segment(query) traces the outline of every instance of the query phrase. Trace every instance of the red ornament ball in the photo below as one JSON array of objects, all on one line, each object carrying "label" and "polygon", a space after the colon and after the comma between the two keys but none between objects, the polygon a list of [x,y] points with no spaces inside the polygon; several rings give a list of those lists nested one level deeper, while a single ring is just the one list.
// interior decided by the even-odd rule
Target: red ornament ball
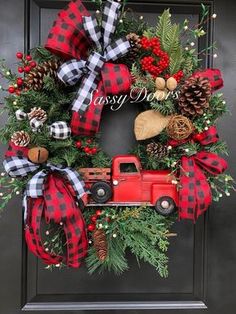
[{"label": "red ornament ball", "polygon": [[76,146],[78,149],[82,147],[82,142],[81,141],[77,141],[76,144]]},{"label": "red ornament ball", "polygon": [[20,96],[21,92],[18,88],[15,92],[17,96]]},{"label": "red ornament ball", "polygon": [[32,60],[32,56],[31,55],[27,55],[26,58],[27,61],[31,61]]},{"label": "red ornament ball", "polygon": [[91,222],[96,223],[97,219],[97,215],[92,215],[90,218]]},{"label": "red ornament ball", "polygon": [[29,73],[31,71],[31,67],[30,66],[26,66],[24,69],[25,74],[26,73]]},{"label": "red ornament ball", "polygon": [[102,214],[102,210],[96,210],[96,214],[97,216],[101,216]]},{"label": "red ornament ball", "polygon": [[198,133],[194,135],[194,138],[195,140],[200,142],[204,137],[204,134],[202,133]]},{"label": "red ornament ball", "polygon": [[12,94],[15,92],[15,88],[12,86],[11,85],[8,89],[8,92]]},{"label": "red ornament ball", "polygon": [[18,86],[22,86],[24,81],[23,80],[22,78],[17,78],[17,84]]},{"label": "red ornament ball", "polygon": [[38,65],[37,64],[35,61],[31,61],[30,63],[30,67],[33,68],[34,68]]},{"label": "red ornament ball", "polygon": [[92,139],[87,139],[86,142],[87,144],[91,144],[92,143]]},{"label": "red ornament ball", "polygon": [[93,224],[89,224],[87,227],[88,231],[91,232],[95,230],[95,225]]},{"label": "red ornament ball", "polygon": [[84,149],[84,151],[87,155],[88,154],[91,152],[90,148],[86,146]]},{"label": "red ornament ball", "polygon": [[22,59],[23,57],[23,53],[22,52],[18,52],[17,51],[16,56],[18,59]]},{"label": "red ornament ball", "polygon": [[96,154],[98,150],[96,147],[95,147],[91,149],[91,153],[94,154]]},{"label": "red ornament ball", "polygon": [[18,71],[19,73],[23,73],[24,72],[24,68],[22,67],[18,67]]}]

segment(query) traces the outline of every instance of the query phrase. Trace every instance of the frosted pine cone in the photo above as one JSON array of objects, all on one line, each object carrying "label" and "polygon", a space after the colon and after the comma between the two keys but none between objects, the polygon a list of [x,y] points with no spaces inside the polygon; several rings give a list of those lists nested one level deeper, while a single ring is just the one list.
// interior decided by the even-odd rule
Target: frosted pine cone
[{"label": "frosted pine cone", "polygon": [[12,135],[11,140],[15,145],[20,147],[24,147],[28,146],[28,145],[30,142],[30,137],[28,133],[24,131],[18,131],[16,132]]}]

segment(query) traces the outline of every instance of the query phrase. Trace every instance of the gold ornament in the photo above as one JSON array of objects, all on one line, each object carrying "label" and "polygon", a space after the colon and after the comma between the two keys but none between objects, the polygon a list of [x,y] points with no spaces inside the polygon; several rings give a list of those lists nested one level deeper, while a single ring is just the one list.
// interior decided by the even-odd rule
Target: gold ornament
[{"label": "gold ornament", "polygon": [[137,140],[143,140],[151,138],[158,135],[159,134],[163,131],[168,124],[171,117],[172,116],[163,116],[160,112],[153,110],[147,110],[138,115],[135,120],[134,129],[135,136]]},{"label": "gold ornament", "polygon": [[47,161],[48,159],[49,153],[47,149],[43,147],[36,147],[29,149],[28,154],[28,159],[32,162],[36,164],[41,164]]},{"label": "gold ornament", "polygon": [[194,127],[192,123],[187,117],[180,115],[176,115],[171,118],[166,129],[167,133],[172,139],[177,140],[183,140],[189,137],[192,133],[194,129]]},{"label": "gold ornament", "polygon": [[157,91],[158,90],[164,90],[166,85],[165,79],[161,77],[157,77],[155,81]]},{"label": "gold ornament", "polygon": [[169,91],[174,91],[177,87],[178,84],[175,78],[171,77],[166,81],[166,85]]}]

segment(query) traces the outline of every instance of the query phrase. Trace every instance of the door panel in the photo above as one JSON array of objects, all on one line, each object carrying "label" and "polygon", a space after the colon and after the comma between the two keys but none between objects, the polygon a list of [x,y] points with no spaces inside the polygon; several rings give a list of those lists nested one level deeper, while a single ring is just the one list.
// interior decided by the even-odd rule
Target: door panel
[{"label": "door panel", "polygon": [[[1,257],[0,314],[21,314],[21,309],[36,313],[49,313],[49,310],[62,311],[61,313],[74,313],[79,310],[91,313],[98,309],[110,314],[112,308],[115,313],[142,313],[176,313],[203,313],[207,307],[207,313],[221,314],[224,310],[227,314],[233,314],[236,303],[234,287],[229,281],[235,278],[234,264],[236,255],[234,245],[235,234],[234,227],[235,223],[234,212],[235,196],[217,205],[213,206],[206,217],[202,217],[194,227],[190,222],[175,223],[173,230],[179,236],[171,241],[171,246],[168,254],[170,258],[168,279],[160,279],[154,269],[142,263],[140,269],[135,260],[130,256],[130,270],[120,277],[116,277],[111,274],[90,276],[86,272],[85,268],[50,272],[45,269],[43,264],[27,252],[22,236],[22,216],[19,199],[9,204],[8,209],[2,216],[0,223],[1,230],[0,237]],[[6,1],[0,0],[0,8],[3,13],[0,22],[2,31],[0,35],[1,51],[10,62],[15,62],[14,55],[16,50],[22,50],[23,46],[27,49],[44,42],[48,32],[58,11],[66,5],[67,1],[55,0],[12,0]],[[134,118],[141,108],[126,104],[117,113],[106,107],[103,114],[101,131],[103,148],[111,155],[126,153],[135,143],[132,129]],[[226,85],[225,92],[228,97],[232,96],[235,88],[232,78],[236,69],[236,64],[228,61],[234,58],[235,44],[232,31],[236,23],[233,19],[236,6],[233,1],[229,1],[232,5],[222,8],[218,0],[205,2],[213,10],[215,5],[218,16],[216,34],[222,56],[216,65],[224,69]],[[178,21],[188,17],[194,25],[198,22],[201,1],[143,1],[129,1],[129,6],[151,23],[155,23],[156,15],[170,5],[174,19]],[[233,116],[220,124],[221,135],[232,145],[235,134],[234,121],[236,107],[232,105]],[[213,40],[213,24],[207,26],[208,35],[206,39],[199,42],[199,49]],[[231,151],[231,165],[236,152],[234,147]],[[211,65],[211,58],[206,58],[203,62]],[[89,9],[94,9],[87,0],[86,4]]]}]

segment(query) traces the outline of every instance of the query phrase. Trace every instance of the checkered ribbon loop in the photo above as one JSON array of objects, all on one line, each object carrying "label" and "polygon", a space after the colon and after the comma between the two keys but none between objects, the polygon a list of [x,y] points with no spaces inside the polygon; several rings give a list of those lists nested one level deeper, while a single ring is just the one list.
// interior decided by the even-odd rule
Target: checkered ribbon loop
[{"label": "checkered ribbon loop", "polygon": [[[111,88],[111,93],[117,92],[122,93],[126,93],[129,88],[131,83],[130,74],[127,67],[123,64],[119,65],[109,64],[108,61],[115,61],[126,54],[132,46],[126,38],[121,38],[111,42],[116,29],[116,25],[118,20],[121,4],[117,2],[109,0],[105,3],[102,18],[102,27],[99,26],[96,18],[89,15],[79,0],[69,4],[67,9],[62,11],[59,16],[50,32],[46,46],[47,48],[61,57],[71,58],[61,66],[58,72],[58,76],[65,84],[74,85],[80,81],[80,86],[72,106],[73,113],[71,126],[72,132],[76,135],[91,135],[98,131],[101,115],[103,105],[98,105],[94,103],[97,95],[106,97],[107,86],[114,86],[114,90]],[[108,71],[110,75],[104,82],[104,71]],[[86,56],[88,51],[90,51],[89,57]],[[74,32],[70,29],[74,27]]]},{"label": "checkered ribbon loop", "polygon": [[50,136],[51,136],[56,139],[63,140],[68,138],[71,134],[71,129],[67,124],[66,122],[62,121],[59,121],[55,122],[51,125],[48,127]]},{"label": "checkered ribbon loop", "polygon": [[[207,178],[207,174],[216,175],[223,173],[227,168],[227,162],[216,154],[204,150],[190,157],[184,156],[181,159],[180,185],[179,198],[179,219],[190,219],[195,222],[199,216],[205,212],[211,204],[212,200],[211,188],[210,187]],[[209,145],[219,140],[215,126],[200,134],[197,138],[201,145]]]}]

